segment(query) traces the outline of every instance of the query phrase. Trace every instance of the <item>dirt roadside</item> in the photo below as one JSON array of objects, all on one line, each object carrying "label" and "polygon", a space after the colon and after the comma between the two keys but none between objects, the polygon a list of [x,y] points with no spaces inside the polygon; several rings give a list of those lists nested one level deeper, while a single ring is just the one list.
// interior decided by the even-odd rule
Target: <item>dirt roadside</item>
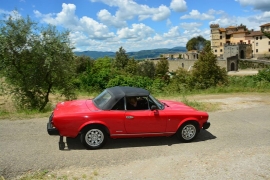
[{"label": "dirt roadside", "polygon": [[188,99],[192,101],[204,102],[213,103],[217,105],[218,107],[218,111],[230,111],[239,109],[243,109],[257,107],[265,105],[270,105],[270,93],[232,93],[228,94],[221,94],[201,95],[189,96]]}]

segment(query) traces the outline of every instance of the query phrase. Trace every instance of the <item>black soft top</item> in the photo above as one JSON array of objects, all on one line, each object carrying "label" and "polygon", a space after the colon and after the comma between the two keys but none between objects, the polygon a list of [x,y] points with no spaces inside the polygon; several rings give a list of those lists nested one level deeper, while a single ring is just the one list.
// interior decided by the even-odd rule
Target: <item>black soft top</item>
[{"label": "black soft top", "polygon": [[147,90],[140,88],[135,87],[121,86],[117,86],[109,88],[108,88],[103,91],[107,91],[111,96],[110,100],[105,104],[103,104],[101,108],[101,106],[98,106],[99,108],[104,110],[108,110],[112,109],[112,108],[118,101],[124,97],[137,96],[149,96],[150,94],[151,93]]},{"label": "black soft top", "polygon": [[112,95],[114,95],[116,97],[121,97],[121,98],[125,96],[148,96],[150,94],[149,91],[141,88],[132,87],[124,86],[117,86],[115,87],[107,88],[106,90]]}]

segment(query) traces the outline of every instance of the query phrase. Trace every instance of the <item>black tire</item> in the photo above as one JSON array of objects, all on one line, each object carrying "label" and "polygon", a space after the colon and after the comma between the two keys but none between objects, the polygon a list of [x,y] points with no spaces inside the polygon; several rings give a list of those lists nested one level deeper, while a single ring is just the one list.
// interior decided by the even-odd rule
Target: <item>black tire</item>
[{"label": "black tire", "polygon": [[198,127],[197,123],[190,121],[191,122],[187,122],[182,125],[181,126],[178,130],[177,133],[177,137],[180,141],[185,142],[185,143],[190,142],[194,140],[198,134],[199,130],[198,132]]},{"label": "black tire", "polygon": [[106,142],[108,140],[108,136],[106,132],[103,127],[97,126],[91,126],[93,127],[86,128],[81,134],[81,141],[84,146],[88,149],[98,149],[102,147]]}]

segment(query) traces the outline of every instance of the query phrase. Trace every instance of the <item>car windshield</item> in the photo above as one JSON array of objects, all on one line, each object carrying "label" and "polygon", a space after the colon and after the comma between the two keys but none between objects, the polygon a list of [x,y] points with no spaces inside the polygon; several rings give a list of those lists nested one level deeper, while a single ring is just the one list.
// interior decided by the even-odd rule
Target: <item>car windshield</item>
[{"label": "car windshield", "polygon": [[152,96],[150,95],[149,94],[150,99],[152,99],[156,105],[157,105],[159,109],[164,109],[164,105],[158,100]]},{"label": "car windshield", "polygon": [[97,107],[102,108],[111,98],[110,92],[109,94],[105,89],[103,92],[93,99],[94,102],[96,106],[99,106]]}]

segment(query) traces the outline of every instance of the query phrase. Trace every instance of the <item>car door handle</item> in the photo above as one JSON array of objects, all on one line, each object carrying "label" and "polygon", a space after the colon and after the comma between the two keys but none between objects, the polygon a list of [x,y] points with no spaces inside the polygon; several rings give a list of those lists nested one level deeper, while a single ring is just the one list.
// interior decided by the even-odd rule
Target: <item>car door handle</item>
[{"label": "car door handle", "polygon": [[126,116],[126,119],[133,119],[135,117],[131,116]]}]

